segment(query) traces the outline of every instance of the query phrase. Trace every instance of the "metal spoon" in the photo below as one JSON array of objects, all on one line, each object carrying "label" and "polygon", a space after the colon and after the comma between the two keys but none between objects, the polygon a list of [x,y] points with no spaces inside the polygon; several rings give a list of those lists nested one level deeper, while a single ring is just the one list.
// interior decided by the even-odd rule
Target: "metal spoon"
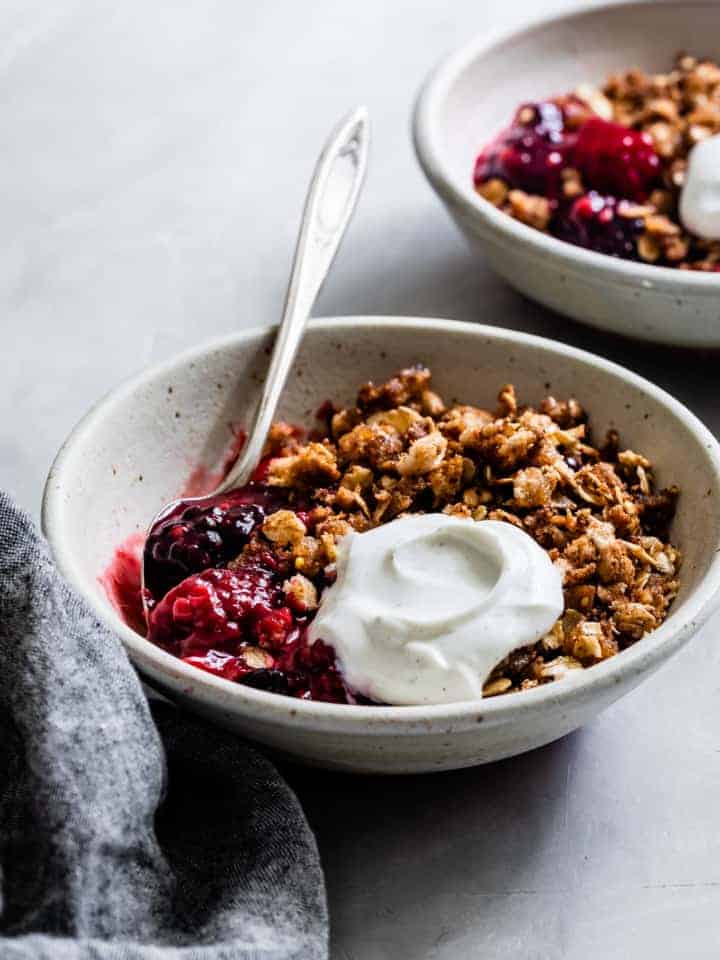
[{"label": "metal spoon", "polygon": [[[184,498],[170,502],[155,515],[148,529],[148,537],[156,526],[180,507],[202,505],[219,494],[246,484],[260,459],[268,432],[313,306],[332,264],[353,212],[364,178],[367,162],[369,138],[369,122],[366,108],[360,107],[339,122],[331,134],[320,155],[308,191],[282,318],[275,342],[266,378],[245,446],[235,463],[215,491],[202,497]],[[146,580],[147,552],[143,553],[142,596],[146,620],[149,612]]]}]

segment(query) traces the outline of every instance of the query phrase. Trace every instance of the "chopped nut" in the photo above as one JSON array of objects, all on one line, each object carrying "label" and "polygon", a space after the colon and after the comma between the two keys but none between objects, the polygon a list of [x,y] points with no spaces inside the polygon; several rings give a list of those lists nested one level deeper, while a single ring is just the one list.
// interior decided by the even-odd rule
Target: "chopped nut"
[{"label": "chopped nut", "polygon": [[476,189],[479,194],[494,205],[500,207],[505,203],[508,195],[508,187],[505,182],[497,178],[493,178],[483,183],[476,185]]},{"label": "chopped nut", "polygon": [[280,545],[295,545],[301,542],[307,531],[305,524],[292,510],[282,509],[271,514],[265,520],[262,527],[263,534],[271,541]]},{"label": "chopped nut", "polygon": [[324,543],[314,537],[304,536],[301,541],[293,546],[292,552],[293,562],[296,569],[303,572],[308,577],[316,576],[327,562],[335,559],[328,556]]},{"label": "chopped nut", "polygon": [[592,659],[598,660],[602,658],[602,653],[601,640],[603,633],[601,624],[597,622],[592,622],[586,621],[578,626],[573,644],[572,653],[575,658],[579,660]]},{"label": "chopped nut", "polygon": [[370,416],[366,422],[373,425],[377,424],[382,428],[389,428],[395,431],[399,434],[406,434],[411,427],[422,419],[419,413],[415,410],[406,406],[399,406],[393,409],[380,411]]},{"label": "chopped nut", "polygon": [[442,399],[438,394],[431,390],[424,390],[421,395],[421,404],[423,413],[432,417],[441,417],[445,412],[446,408]]},{"label": "chopped nut", "polygon": [[516,473],[513,480],[513,498],[517,506],[523,508],[539,507],[549,503],[558,481],[558,475],[550,468],[529,467]]},{"label": "chopped nut", "polygon": [[401,476],[414,476],[428,473],[440,465],[447,449],[447,439],[437,430],[415,441],[406,452],[401,455],[397,463],[397,469]]},{"label": "chopped nut", "polygon": [[286,457],[276,458],[270,462],[268,473],[268,484],[289,487],[320,482],[334,481],[340,477],[335,454],[331,448],[320,443],[311,442],[296,454]]},{"label": "chopped nut", "polygon": [[613,120],[613,107],[611,102],[599,88],[587,83],[582,83],[576,87],[574,92],[576,96],[589,106],[594,113],[606,120]]},{"label": "chopped nut", "polygon": [[638,252],[643,260],[651,263],[657,261],[660,257],[662,252],[662,248],[657,238],[645,232],[638,238],[637,243]]},{"label": "chopped nut", "polygon": [[576,658],[569,656],[559,656],[548,662],[541,668],[540,673],[541,677],[546,680],[557,680],[563,678],[572,670],[582,669],[582,665]]},{"label": "chopped nut", "polygon": [[259,647],[251,646],[245,646],[241,648],[239,655],[247,666],[252,670],[273,668],[274,662],[272,655],[267,651]]},{"label": "chopped nut", "polygon": [[368,468],[358,464],[354,464],[347,469],[341,480],[341,486],[356,491],[362,491],[371,486],[373,479],[373,472]]},{"label": "chopped nut", "polygon": [[487,682],[483,688],[483,697],[490,697],[507,692],[512,686],[512,681],[503,677]]},{"label": "chopped nut", "polygon": [[655,628],[657,621],[653,612],[645,604],[630,602],[617,604],[612,618],[616,628],[621,634],[625,634],[636,640],[640,639],[647,632]]},{"label": "chopped nut", "polygon": [[551,212],[550,201],[545,197],[528,194],[518,189],[509,191],[508,198],[512,216],[524,223],[537,229],[545,230],[550,222]]},{"label": "chopped nut", "polygon": [[671,221],[666,215],[650,215],[645,218],[645,227],[649,234],[662,237],[677,236],[681,231],[679,226]]}]

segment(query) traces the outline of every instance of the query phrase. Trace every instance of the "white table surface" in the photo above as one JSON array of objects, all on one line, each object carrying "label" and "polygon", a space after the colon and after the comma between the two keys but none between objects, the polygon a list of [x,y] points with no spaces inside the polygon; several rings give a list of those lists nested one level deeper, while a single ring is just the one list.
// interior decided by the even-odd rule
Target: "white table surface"
[{"label": "white table surface", "polygon": [[[1,482],[36,515],[48,463],[71,426],[98,396],[141,366],[213,335],[278,318],[303,191],[321,141],[335,118],[357,102],[368,104],[375,124],[372,166],[358,215],[320,305],[320,313],[394,313],[478,320],[546,334],[610,356],[666,386],[715,429],[719,429],[717,357],[643,346],[592,333],[519,298],[470,255],[418,170],[407,133],[413,94],[434,60],[469,35],[540,9],[530,0],[475,2],[468,0],[323,0],[250,3],[245,0],[124,0],[7,0],[0,8],[0,148]],[[591,960],[611,958],[715,958],[720,950],[720,659],[714,621],[668,668],[585,730],[525,757],[462,773],[382,781],[289,771],[318,835],[328,881],[335,958],[342,960],[447,960],[464,957]]]}]

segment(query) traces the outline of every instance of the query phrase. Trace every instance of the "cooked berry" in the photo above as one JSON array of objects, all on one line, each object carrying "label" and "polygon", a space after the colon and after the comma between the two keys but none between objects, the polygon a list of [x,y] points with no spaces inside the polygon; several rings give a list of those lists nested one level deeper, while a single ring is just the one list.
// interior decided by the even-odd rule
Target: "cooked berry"
[{"label": "cooked berry", "polygon": [[527,104],[519,109],[511,126],[506,130],[479,155],[475,169],[475,183],[481,183],[494,178],[502,179],[510,185],[532,193],[553,197],[557,196],[560,190],[562,170],[568,165],[568,156],[574,147],[575,134],[564,129],[564,116],[562,108],[553,102],[546,101],[533,104]]},{"label": "cooked berry", "polygon": [[648,133],[633,130],[621,124],[604,120],[599,117],[592,117],[583,124],[579,131],[573,154],[573,164],[581,173],[586,184],[598,192],[610,194],[638,201],[644,200],[658,181],[661,166],[659,157],[655,152],[652,139]]},{"label": "cooked berry", "polygon": [[307,643],[305,636],[301,634],[277,665],[290,676],[290,691],[297,697],[328,702],[348,703],[347,692],[341,678],[337,667],[334,649],[319,639],[311,645]]},{"label": "cooked berry", "polygon": [[254,634],[259,646],[272,650],[281,647],[286,643],[295,625],[293,614],[287,606],[266,613],[257,620],[254,626]]},{"label": "cooked berry", "polygon": [[626,259],[637,259],[636,237],[643,231],[643,219],[621,216],[623,206],[628,203],[611,196],[604,196],[592,191],[577,199],[569,208],[558,213],[553,222],[553,231],[559,238],[576,245],[614,256]]},{"label": "cooked berry", "polygon": [[184,657],[203,654],[212,649],[237,654],[242,643],[255,641],[256,634],[265,632],[261,622],[268,617],[272,623],[270,630],[275,636],[276,629],[275,616],[282,605],[283,597],[274,571],[255,563],[251,563],[237,570],[211,569],[191,576],[170,591],[150,613],[148,638]]},{"label": "cooked berry", "polygon": [[240,553],[255,529],[263,523],[267,510],[275,496],[259,485],[220,495],[207,504],[181,504],[154,527],[146,542],[144,550],[145,584],[151,596],[157,600],[188,576],[212,567],[224,565]]}]

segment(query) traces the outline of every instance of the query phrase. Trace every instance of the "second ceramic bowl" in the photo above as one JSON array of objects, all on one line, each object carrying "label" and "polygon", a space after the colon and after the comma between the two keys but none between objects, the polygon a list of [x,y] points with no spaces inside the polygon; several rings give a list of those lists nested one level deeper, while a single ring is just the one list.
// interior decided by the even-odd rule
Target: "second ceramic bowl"
[{"label": "second ceramic bowl", "polygon": [[585,8],[579,12],[543,19],[512,33],[475,39],[443,61],[422,89],[415,110],[414,135],[418,157],[425,173],[461,229],[501,276],[522,292],[561,313],[603,329],[651,341],[695,347],[720,347],[720,276],[629,262],[576,247],[533,229],[501,212],[474,191],[472,177],[474,161],[479,149],[504,127],[522,102],[571,90],[582,82],[599,83],[610,73],[636,67],[655,73],[668,71],[678,51],[698,52],[703,56],[720,58],[720,7],[717,3],[676,0],[654,0],[650,3],[627,3]]},{"label": "second ceramic bowl", "polygon": [[266,367],[272,329],[250,330],[201,347],[141,373],[100,402],[73,431],[54,464],[46,488],[42,521],[60,569],[104,622],[120,637],[137,668],[173,699],[224,726],[311,763],[347,770],[393,773],[438,770],[473,765],[520,753],[559,737],[582,724],[641,681],[684,644],[712,610],[720,582],[720,452],[714,438],[692,414],[659,388],[614,364],[561,344],[512,331],[448,321],[389,318],[345,318],[312,322],[306,334],[278,415],[292,422],[311,424],[314,410],[327,398],[349,404],[364,379],[382,380],[409,363],[424,362],[433,369],[437,389],[447,397],[491,407],[500,385],[513,381],[522,400],[538,402],[549,390],[559,397],[576,395],[590,412],[599,434],[611,425],[619,428],[624,442],[652,457],[660,485],[676,482],[683,488],[672,534],[684,554],[681,591],[664,625],[632,648],[587,671],[576,671],[562,681],[510,696],[430,707],[359,707],[302,701],[228,682],[181,662],[129,629],[109,603],[97,579],[119,543],[132,533],[141,533],[160,506],[177,495],[194,464],[218,465],[231,437],[229,425],[246,425]]}]

